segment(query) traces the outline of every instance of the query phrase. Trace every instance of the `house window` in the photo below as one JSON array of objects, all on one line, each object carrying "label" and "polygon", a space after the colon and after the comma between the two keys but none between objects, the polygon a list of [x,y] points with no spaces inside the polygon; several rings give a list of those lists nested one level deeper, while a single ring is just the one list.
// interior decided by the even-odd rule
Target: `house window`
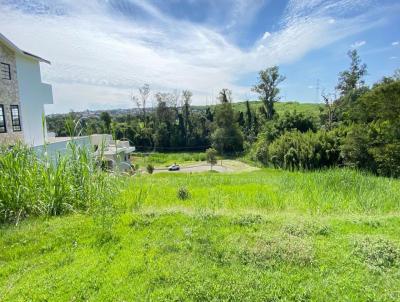
[{"label": "house window", "polygon": [[0,105],[0,133],[6,133],[6,126],[5,117],[4,106],[2,105]]},{"label": "house window", "polygon": [[18,132],[21,131],[21,126],[20,117],[19,106],[17,105],[11,105],[11,112],[12,122],[13,130],[14,132]]},{"label": "house window", "polygon": [[10,64],[5,63],[1,63],[0,66],[0,73],[1,79],[10,80],[11,80],[11,71]]}]

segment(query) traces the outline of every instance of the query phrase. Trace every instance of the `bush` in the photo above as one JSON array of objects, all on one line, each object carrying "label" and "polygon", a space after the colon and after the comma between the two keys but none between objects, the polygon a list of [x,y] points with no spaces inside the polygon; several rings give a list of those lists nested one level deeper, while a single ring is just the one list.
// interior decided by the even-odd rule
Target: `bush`
[{"label": "bush", "polygon": [[149,163],[146,167],[146,169],[149,174],[152,174],[154,171],[154,166],[150,164]]},{"label": "bush", "polygon": [[190,194],[188,189],[185,187],[182,186],[178,188],[177,195],[178,199],[182,200],[186,200],[186,199],[190,198]]},{"label": "bush", "polygon": [[266,141],[262,140],[261,140],[256,144],[255,149],[255,151],[252,157],[253,157],[253,159],[263,164],[263,165],[267,165],[269,161],[268,150],[268,144]]},{"label": "bush", "polygon": [[324,167],[330,167],[336,165],[340,162],[340,155],[339,142],[336,134],[332,132],[320,131],[316,133],[311,132],[301,133],[297,131],[287,132],[270,144],[268,149],[270,162],[281,168],[292,170],[301,169],[309,170],[314,169],[318,169]]},{"label": "bush", "polygon": [[113,190],[112,180],[108,174],[102,172],[100,165],[96,165],[89,151],[85,148],[80,148],[70,142],[66,155],[54,158],[44,155],[37,155],[33,149],[20,145],[10,148],[0,147],[0,223],[9,222],[18,223],[21,219],[29,216],[50,215],[59,215],[80,210],[87,210],[109,200],[110,194]]},{"label": "bush", "polygon": [[368,129],[368,125],[354,125],[349,127],[349,131],[343,141],[341,148],[341,152],[344,160],[344,164],[350,167],[371,169],[373,166],[373,159],[371,155],[368,150],[370,142],[369,138]]}]

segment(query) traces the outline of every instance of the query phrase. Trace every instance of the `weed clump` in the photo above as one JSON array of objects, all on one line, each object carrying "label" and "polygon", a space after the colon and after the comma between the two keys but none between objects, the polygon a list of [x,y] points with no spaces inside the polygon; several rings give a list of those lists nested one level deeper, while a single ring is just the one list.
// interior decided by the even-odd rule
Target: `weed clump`
[{"label": "weed clump", "polygon": [[146,169],[149,174],[153,174],[154,170],[154,166],[150,164],[149,163],[146,167]]},{"label": "weed clump", "polygon": [[178,199],[182,200],[186,200],[190,198],[190,193],[188,189],[187,188],[187,187],[182,186],[178,188],[177,195]]},{"label": "weed clump", "polygon": [[239,257],[242,263],[247,264],[254,264],[258,266],[269,267],[276,266],[283,262],[301,266],[305,266],[312,265],[316,256],[312,245],[308,240],[288,235],[281,237],[282,236],[266,239],[258,240],[253,246],[245,248],[245,249],[239,252]]},{"label": "weed clump", "polygon": [[254,225],[261,224],[265,221],[264,220],[261,215],[260,215],[248,214],[250,215],[245,215],[237,217],[233,219],[232,224],[237,225],[244,227],[252,226]]},{"label": "weed clump", "polygon": [[374,238],[368,237],[358,241],[354,245],[354,254],[359,258],[366,263],[369,268],[376,270],[380,270],[393,267],[398,267],[400,264],[400,251],[399,247],[395,245],[392,241],[384,238]]},{"label": "weed clump", "polygon": [[283,226],[283,232],[289,235],[299,237],[304,237],[314,235],[319,235],[326,236],[330,234],[331,230],[329,226],[317,223],[306,222],[306,223],[302,222],[300,223],[290,223]]}]

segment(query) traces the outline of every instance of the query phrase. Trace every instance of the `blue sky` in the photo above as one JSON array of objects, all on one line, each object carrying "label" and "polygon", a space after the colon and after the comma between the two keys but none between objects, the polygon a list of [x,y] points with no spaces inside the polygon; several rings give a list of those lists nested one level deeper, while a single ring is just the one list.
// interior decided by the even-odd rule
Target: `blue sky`
[{"label": "blue sky", "polygon": [[144,83],[149,83],[153,92],[161,91],[170,92],[188,89],[194,92],[194,104],[214,103],[218,91],[222,88],[232,89],[235,100],[252,99],[256,97],[251,91],[251,86],[256,82],[258,70],[277,64],[287,79],[281,86],[282,100],[296,100],[302,102],[318,102],[317,83],[320,92],[333,93],[339,72],[349,65],[346,53],[349,49],[357,48],[363,61],[368,65],[367,83],[371,84],[400,67],[400,0],[324,0],[164,0],[0,0],[0,29],[3,34],[23,49],[42,56],[51,61],[51,66],[42,65],[43,80],[53,85],[55,105],[46,106],[46,113],[65,112],[70,110],[128,108],[134,106],[129,97]]}]

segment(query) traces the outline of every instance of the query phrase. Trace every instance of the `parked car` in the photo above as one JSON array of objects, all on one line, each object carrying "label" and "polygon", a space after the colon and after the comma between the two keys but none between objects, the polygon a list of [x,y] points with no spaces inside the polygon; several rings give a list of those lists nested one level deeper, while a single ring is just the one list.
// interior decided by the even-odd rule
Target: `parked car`
[{"label": "parked car", "polygon": [[180,166],[176,164],[174,164],[168,167],[168,171],[178,171],[180,170]]}]

